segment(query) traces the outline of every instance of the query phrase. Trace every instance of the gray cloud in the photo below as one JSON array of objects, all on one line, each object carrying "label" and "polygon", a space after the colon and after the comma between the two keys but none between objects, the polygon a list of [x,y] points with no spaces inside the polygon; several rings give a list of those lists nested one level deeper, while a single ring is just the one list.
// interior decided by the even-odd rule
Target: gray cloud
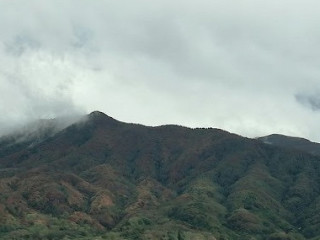
[{"label": "gray cloud", "polygon": [[21,56],[26,50],[30,49],[35,50],[39,48],[39,43],[33,39],[31,39],[31,38],[19,35],[18,35],[11,41],[13,42],[5,42],[5,51],[9,54],[11,54],[15,56]]},{"label": "gray cloud", "polygon": [[320,94],[316,94],[308,95],[297,94],[295,97],[298,102],[314,111],[320,111]]},{"label": "gray cloud", "polygon": [[234,0],[216,1],[203,0],[177,1],[161,1],[133,0],[115,1],[31,0],[27,2],[22,0],[2,0],[0,4],[0,74],[1,113],[5,113],[0,120],[3,129],[9,121],[13,123],[39,118],[60,116],[67,113],[89,112],[93,110],[100,110],[121,120],[152,125],[174,123],[191,126],[210,126],[222,128],[248,136],[257,136],[275,132],[306,137],[320,141],[316,132],[320,130],[318,123],[320,119],[318,112],[310,110],[310,100],[301,100],[299,96],[307,96],[319,86],[320,66],[319,2],[315,0],[271,1],[250,0],[238,1]]}]

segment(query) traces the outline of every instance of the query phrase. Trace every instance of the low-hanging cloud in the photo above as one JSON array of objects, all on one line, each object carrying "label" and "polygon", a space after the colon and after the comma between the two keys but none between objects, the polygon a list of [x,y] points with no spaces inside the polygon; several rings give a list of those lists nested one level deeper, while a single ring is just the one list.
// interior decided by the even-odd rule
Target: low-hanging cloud
[{"label": "low-hanging cloud", "polygon": [[0,87],[2,116],[0,120],[2,128],[6,128],[7,122],[14,123],[39,118],[55,117],[71,113],[80,113],[100,110],[120,120],[153,125],[174,123],[191,126],[209,126],[222,128],[251,137],[277,132],[305,137],[320,141],[316,132],[320,130],[318,124],[320,117],[317,111],[310,111],[310,101],[298,99],[318,89],[320,73],[320,55],[318,27],[320,22],[318,11],[320,3],[314,0],[275,1],[237,0],[215,1],[204,0],[176,1],[154,1],[140,0],[108,1],[39,0],[21,1],[2,0],[0,5]]},{"label": "low-hanging cloud", "polygon": [[1,86],[0,91],[2,104],[0,106],[0,111],[4,113],[0,119],[1,126],[0,133],[5,132],[10,128],[38,119],[61,117],[78,114],[85,111],[72,100],[72,89],[74,85],[73,75],[69,70],[72,66],[72,62],[65,58],[54,57],[46,52],[39,49],[35,51],[29,47],[14,46],[18,49],[8,53],[7,47],[2,51],[0,57],[4,67],[0,72]]}]

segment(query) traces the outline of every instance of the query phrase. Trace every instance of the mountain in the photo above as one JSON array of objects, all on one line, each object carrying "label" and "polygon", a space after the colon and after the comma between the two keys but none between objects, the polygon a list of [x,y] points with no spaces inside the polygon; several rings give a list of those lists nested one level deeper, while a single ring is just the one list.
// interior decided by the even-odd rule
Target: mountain
[{"label": "mountain", "polygon": [[276,134],[272,134],[267,136],[258,138],[260,140],[264,142],[265,143],[273,145],[290,149],[294,149],[303,151],[308,152],[314,155],[320,155],[320,143],[312,142],[308,140],[303,138],[293,137]]},{"label": "mountain", "polygon": [[75,115],[77,116],[72,116],[54,119],[41,119],[34,122],[30,122],[23,126],[21,126],[12,131],[11,134],[0,137],[0,152],[6,152],[10,151],[14,152],[20,149],[27,148],[37,144],[54,135],[60,131],[73,123],[77,122],[82,117]]},{"label": "mountain", "polygon": [[194,129],[172,125],[152,127],[120,122],[100,112],[93,112],[78,122],[56,132],[22,141],[8,143],[8,136],[0,140],[0,239],[156,239],[185,240],[189,239],[234,240],[289,240],[320,239],[320,157],[306,152],[264,143],[260,140],[245,138],[219,129],[209,128],[198,128]]}]

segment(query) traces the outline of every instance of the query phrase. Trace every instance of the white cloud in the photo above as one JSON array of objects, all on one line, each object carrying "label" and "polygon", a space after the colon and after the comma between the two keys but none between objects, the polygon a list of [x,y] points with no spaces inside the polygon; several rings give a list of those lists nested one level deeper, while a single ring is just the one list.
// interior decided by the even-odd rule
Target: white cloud
[{"label": "white cloud", "polygon": [[248,136],[257,136],[275,132],[306,137],[318,141],[320,113],[312,110],[297,100],[296,96],[314,96],[314,92],[319,92],[320,36],[318,29],[320,18],[318,11],[320,3],[314,0],[275,1],[245,0],[158,1],[136,0],[113,1],[31,0],[27,2],[20,0],[1,0],[0,5],[0,85],[1,102],[0,109],[3,114],[0,120],[4,129],[9,121],[13,123],[37,118],[58,116],[66,114],[100,110],[120,120],[153,125],[171,123],[192,126],[210,126],[222,128]]}]

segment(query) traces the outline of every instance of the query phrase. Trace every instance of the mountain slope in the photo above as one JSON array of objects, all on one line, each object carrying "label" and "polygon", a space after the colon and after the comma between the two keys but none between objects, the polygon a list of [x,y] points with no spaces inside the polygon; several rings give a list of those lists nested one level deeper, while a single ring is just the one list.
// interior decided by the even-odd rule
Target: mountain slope
[{"label": "mountain slope", "polygon": [[264,143],[271,144],[276,146],[283,147],[290,149],[294,149],[303,151],[316,155],[320,155],[320,143],[312,142],[308,140],[303,138],[293,137],[276,134],[272,134],[267,136],[258,138],[260,140],[264,142]]},{"label": "mountain slope", "polygon": [[257,140],[245,138],[217,129],[193,129],[177,126],[148,127],[120,122],[99,112],[94,112],[81,121],[35,144],[9,152],[4,147],[0,149],[0,223],[1,239],[90,239],[94,238],[113,239],[269,239],[319,239],[320,235],[320,158],[310,154],[265,144]]}]

